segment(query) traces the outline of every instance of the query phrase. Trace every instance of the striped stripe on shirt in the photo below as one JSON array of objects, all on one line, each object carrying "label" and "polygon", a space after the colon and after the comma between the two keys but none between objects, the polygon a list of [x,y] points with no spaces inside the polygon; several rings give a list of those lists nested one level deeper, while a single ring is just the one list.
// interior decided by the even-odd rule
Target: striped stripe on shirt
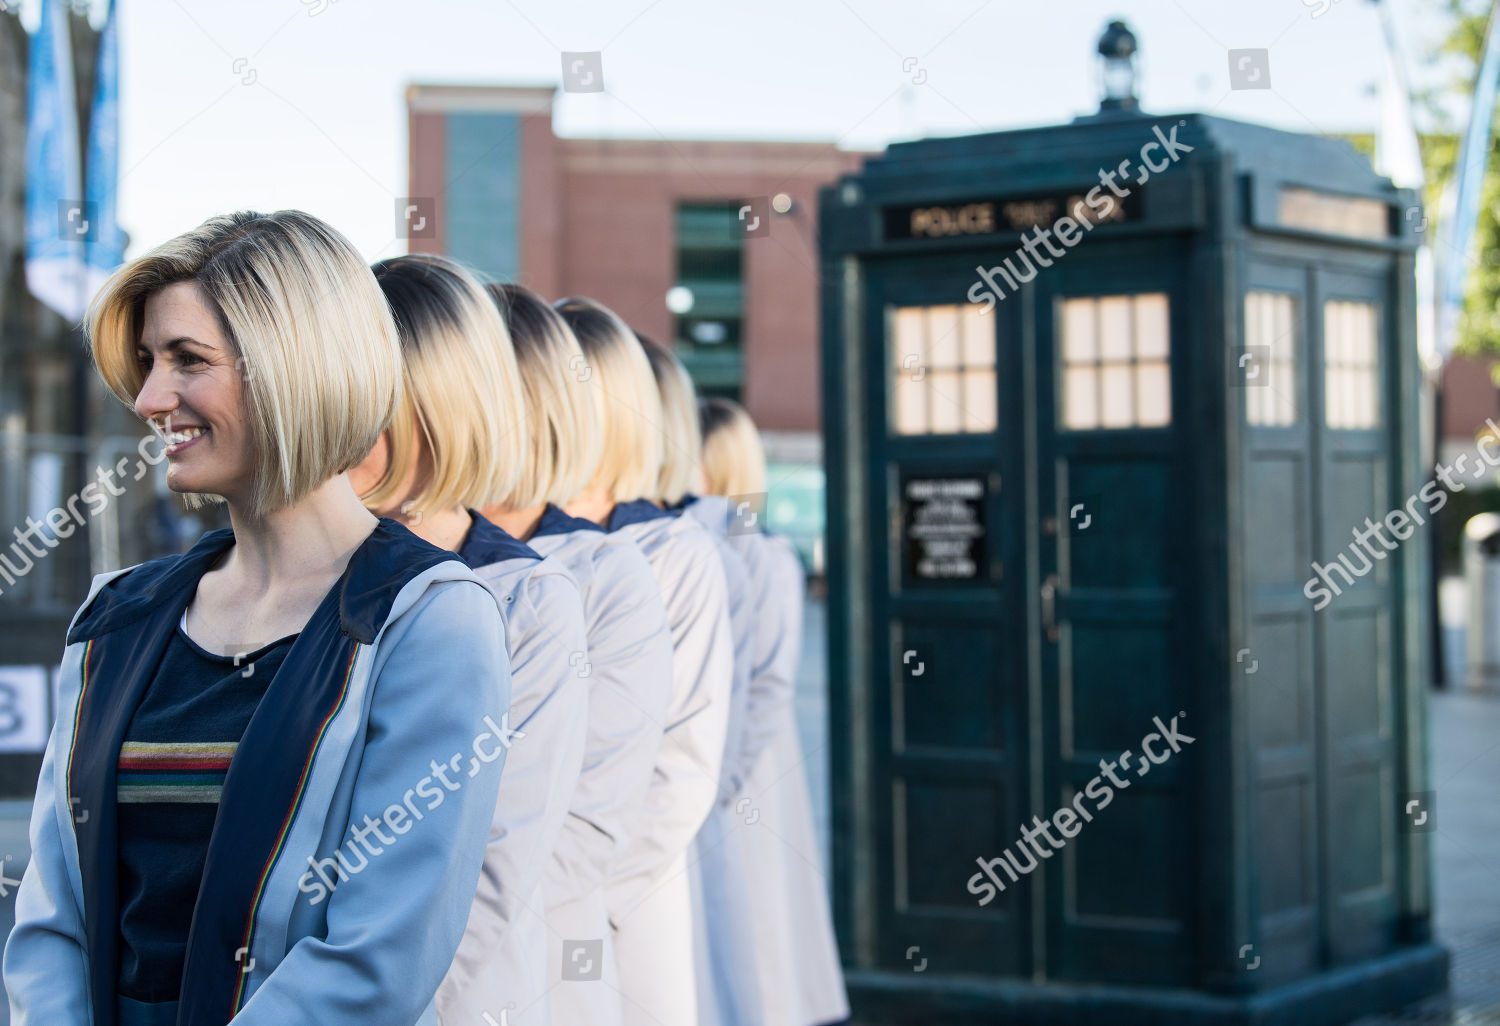
[{"label": "striped stripe on shirt", "polygon": [[218,803],[227,771],[237,747],[237,742],[187,742],[181,743],[125,742],[121,748],[117,776],[117,802],[142,804],[153,803]]}]

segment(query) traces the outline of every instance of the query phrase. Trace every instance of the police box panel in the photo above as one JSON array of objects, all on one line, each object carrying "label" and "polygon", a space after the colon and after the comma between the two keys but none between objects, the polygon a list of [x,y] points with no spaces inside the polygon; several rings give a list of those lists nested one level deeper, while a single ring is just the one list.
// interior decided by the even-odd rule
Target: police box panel
[{"label": "police box panel", "polygon": [[[1028,972],[1030,908],[1023,893],[996,895],[981,905],[967,886],[977,854],[991,850],[1024,806],[1027,754],[1024,709],[1023,559],[1020,547],[1026,491],[1018,443],[1022,433],[1019,328],[1009,309],[989,312],[963,298],[974,272],[970,260],[872,261],[867,278],[864,383],[870,406],[868,439],[871,535],[888,541],[872,555],[872,623],[891,671],[871,684],[877,847],[870,900],[883,940],[878,958],[884,966],[908,969],[911,948],[937,953],[948,970],[1006,974]],[[964,824],[962,843],[954,844],[953,825]]]}]

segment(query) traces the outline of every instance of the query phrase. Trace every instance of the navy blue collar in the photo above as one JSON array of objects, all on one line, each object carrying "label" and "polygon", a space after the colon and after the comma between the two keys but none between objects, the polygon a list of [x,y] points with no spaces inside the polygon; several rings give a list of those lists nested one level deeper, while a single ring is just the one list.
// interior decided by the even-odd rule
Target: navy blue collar
[{"label": "navy blue collar", "polygon": [[612,532],[626,526],[671,516],[671,514],[645,499],[639,499],[614,505],[605,525],[608,531]]},{"label": "navy blue collar", "polygon": [[589,530],[603,532],[605,528],[589,520],[569,515],[562,509],[549,503],[545,508],[532,537],[556,534],[570,533]]},{"label": "navy blue collar", "polygon": [[[163,603],[183,594],[190,600],[198,581],[234,543],[232,529],[222,529],[207,533],[185,554],[144,563],[105,585],[69,633],[66,643],[91,640],[129,625],[162,609]],[[374,530],[353,554],[338,583],[340,625],[344,634],[364,644],[371,644],[387,617],[400,586],[393,575],[394,568],[420,562],[422,570],[450,554],[425,542],[394,520],[382,517]]]},{"label": "navy blue collar", "polygon": [[698,501],[699,497],[688,491],[675,503],[666,508],[674,514],[680,514],[686,510],[689,506]]},{"label": "navy blue collar", "polygon": [[472,524],[457,553],[470,568],[484,567],[519,558],[538,560],[542,558],[539,553],[475,511],[469,510]]}]

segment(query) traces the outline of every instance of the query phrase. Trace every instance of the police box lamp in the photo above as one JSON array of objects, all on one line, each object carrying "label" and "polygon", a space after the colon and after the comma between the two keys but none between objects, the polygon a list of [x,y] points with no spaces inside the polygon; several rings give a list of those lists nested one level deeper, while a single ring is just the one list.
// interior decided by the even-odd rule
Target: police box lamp
[{"label": "police box lamp", "polygon": [[1138,100],[1135,92],[1136,80],[1135,55],[1137,51],[1137,40],[1124,21],[1116,20],[1110,22],[1098,42],[1097,51],[1101,58],[1100,73],[1103,98],[1100,107],[1100,114],[1114,112],[1135,112],[1138,108]]}]

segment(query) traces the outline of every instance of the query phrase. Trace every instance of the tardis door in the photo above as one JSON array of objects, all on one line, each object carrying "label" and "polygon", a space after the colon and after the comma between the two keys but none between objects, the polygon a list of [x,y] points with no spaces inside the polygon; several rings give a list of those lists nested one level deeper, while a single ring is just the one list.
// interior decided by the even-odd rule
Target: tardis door
[{"label": "tardis door", "polygon": [[869,628],[875,673],[870,685],[874,856],[868,875],[878,966],[891,969],[1025,976],[1032,972],[1032,891],[1013,885],[981,905],[982,889],[970,890],[977,858],[998,856],[1023,818],[1029,784],[1023,537],[1026,512],[1020,330],[1016,304],[1001,304],[988,313],[964,299],[974,278],[974,260],[923,259],[869,262],[866,292],[868,429],[869,537],[886,541],[871,545]]},{"label": "tardis door", "polygon": [[[1195,347],[1209,342],[1191,337],[1183,246],[1173,239],[1111,241],[1081,250],[1037,277],[1025,299],[1035,314],[1034,407],[1038,629],[1036,638],[1041,778],[1031,813],[1046,819],[1062,808],[1072,812],[1051,833],[1067,844],[1047,862],[1041,879],[1047,977],[1171,985],[1192,981],[1190,925],[1194,894],[1192,746],[1175,751],[1160,738],[1143,752],[1143,739],[1174,719],[1185,737],[1202,736],[1188,679],[1195,651],[1189,594],[1201,507],[1183,452],[1186,386]],[[1102,772],[1101,761],[1112,764],[1113,778]]]}]

